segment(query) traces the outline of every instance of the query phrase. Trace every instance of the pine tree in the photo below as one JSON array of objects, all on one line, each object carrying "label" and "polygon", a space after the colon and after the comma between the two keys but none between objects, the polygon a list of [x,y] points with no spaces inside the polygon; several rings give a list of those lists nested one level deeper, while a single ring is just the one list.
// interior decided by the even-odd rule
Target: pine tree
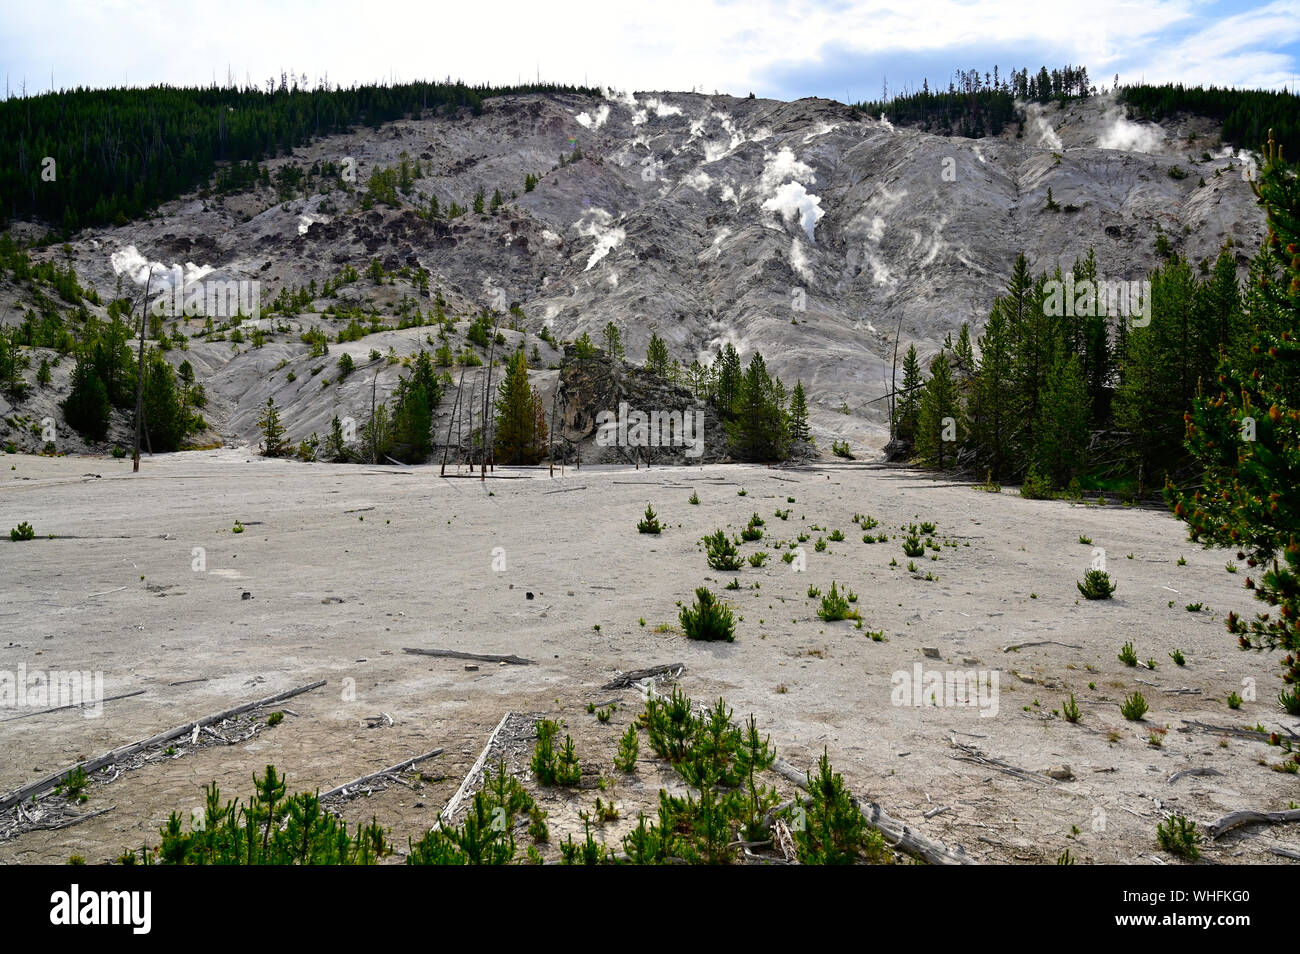
[{"label": "pine tree", "polygon": [[980,355],[971,395],[969,441],[974,450],[976,470],[989,473],[993,479],[1002,480],[1012,476],[1015,468],[1014,450],[1018,437],[1019,423],[1011,406],[1009,389],[1012,375],[1012,346],[1005,307],[1001,298],[994,302],[983,336],[979,339]]},{"label": "pine tree", "polygon": [[665,342],[656,333],[652,333],[650,341],[648,345],[645,365],[646,369],[661,377],[667,377],[669,366],[669,353]]},{"label": "pine tree", "polygon": [[537,430],[538,406],[541,402],[536,396],[536,392],[529,388],[527,362],[522,352],[516,351],[508,361],[504,378],[500,384],[495,433],[496,454],[501,462],[509,464],[533,464],[540,458]]},{"label": "pine tree", "polygon": [[1226,626],[1244,649],[1283,649],[1283,680],[1291,687],[1278,698],[1291,715],[1300,713],[1300,503],[1294,489],[1300,485],[1300,342],[1295,334],[1300,322],[1300,181],[1282,161],[1277,145],[1270,140],[1259,181],[1253,186],[1265,209],[1269,231],[1251,270],[1252,289],[1247,297],[1246,321],[1254,330],[1240,356],[1221,363],[1216,387],[1197,399],[1186,423],[1187,446],[1202,469],[1199,490],[1183,491],[1166,482],[1165,493],[1177,517],[1188,524],[1191,538],[1207,546],[1232,547],[1260,576],[1248,576],[1244,585],[1271,608],[1248,622],[1229,612]]},{"label": "pine tree", "polygon": [[272,397],[268,396],[267,402],[258,421],[258,425],[263,431],[263,455],[269,457],[283,456],[288,448],[285,430],[281,424],[278,410]]},{"label": "pine tree", "polygon": [[714,404],[720,415],[725,419],[733,415],[739,398],[743,374],[742,366],[738,353],[729,341],[713,366],[714,374],[712,388],[712,396]]},{"label": "pine tree", "polygon": [[83,356],[77,360],[71,378],[71,392],[62,404],[65,419],[70,427],[92,440],[103,440],[107,433],[110,415],[110,404],[106,387],[95,371],[93,363]]},{"label": "pine tree", "polygon": [[625,354],[620,331],[613,322],[609,321],[601,333],[605,351],[611,359],[624,360]]},{"label": "pine tree", "polygon": [[733,419],[727,422],[726,427],[733,453],[741,459],[751,461],[765,461],[784,460],[788,453],[789,443],[788,424],[783,385],[768,374],[761,354],[755,353],[741,380]]},{"label": "pine tree", "polygon": [[147,368],[143,398],[145,431],[148,437],[148,444],[154,452],[178,450],[184,439],[188,424],[177,391],[174,373],[169,364],[155,351],[146,358]]},{"label": "pine tree", "polygon": [[960,415],[958,390],[946,354],[940,353],[931,364],[931,376],[923,389],[917,423],[916,450],[923,463],[943,469],[955,464],[956,441],[961,436],[958,421]]},{"label": "pine tree", "polygon": [[1034,449],[1033,466],[1038,475],[1049,480],[1053,487],[1066,487],[1083,465],[1088,442],[1088,427],[1090,420],[1087,391],[1076,355],[1059,358],[1049,374],[1039,410],[1038,441]]},{"label": "pine tree", "polygon": [[495,190],[490,203],[490,211],[492,214],[496,214],[503,204],[503,198],[499,189],[499,188]]},{"label": "pine tree", "polygon": [[322,457],[327,460],[335,462],[340,462],[347,459],[347,452],[343,429],[339,418],[336,414],[332,419],[330,432],[324,444]]},{"label": "pine tree", "polygon": [[910,445],[915,445],[917,427],[924,381],[918,356],[914,344],[909,346],[903,364],[903,377],[895,411],[895,438]]},{"label": "pine tree", "polygon": [[790,440],[796,444],[811,442],[812,438],[808,420],[808,411],[805,391],[800,379],[796,384],[791,396],[789,416],[789,432]]},{"label": "pine tree", "polygon": [[473,212],[481,215],[484,211],[485,196],[483,188],[479,188],[474,194],[472,204]]}]

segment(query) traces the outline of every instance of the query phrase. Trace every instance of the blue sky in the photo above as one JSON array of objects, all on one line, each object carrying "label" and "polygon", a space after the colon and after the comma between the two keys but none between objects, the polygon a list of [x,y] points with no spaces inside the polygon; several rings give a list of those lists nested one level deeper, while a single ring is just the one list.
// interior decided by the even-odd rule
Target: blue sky
[{"label": "blue sky", "polygon": [[470,82],[512,83],[530,77],[632,90],[701,90],[792,99],[810,95],[855,100],[879,98],[885,81],[893,92],[925,80],[944,87],[954,70],[1085,65],[1097,86],[1137,80],[1295,89],[1300,77],[1300,0],[1090,0],[1068,4],[1001,0],[787,0],[582,0],[546,3],[487,0],[455,5],[429,0],[366,4],[336,0],[233,0],[201,4],[152,0],[0,0],[0,61],[10,90],[45,91],[72,86],[224,83],[228,75],[260,84],[284,70],[346,84],[384,79],[460,78]]}]

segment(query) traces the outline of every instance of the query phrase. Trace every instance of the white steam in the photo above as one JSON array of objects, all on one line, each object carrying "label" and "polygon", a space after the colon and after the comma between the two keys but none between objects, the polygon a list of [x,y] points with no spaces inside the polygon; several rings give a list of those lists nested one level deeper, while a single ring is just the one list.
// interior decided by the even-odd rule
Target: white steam
[{"label": "white steam", "polygon": [[182,289],[193,283],[201,280],[216,269],[209,266],[199,266],[189,261],[183,266],[176,262],[169,266],[147,260],[133,244],[111,254],[110,261],[115,274],[125,275],[137,285],[142,286],[148,283],[151,289],[161,292],[174,290],[176,278],[180,279]]},{"label": "white steam", "polygon": [[783,146],[776,154],[767,154],[765,166],[760,178],[761,207],[764,211],[776,213],[786,222],[797,220],[811,241],[815,241],[814,231],[817,223],[825,213],[820,207],[821,197],[808,192],[805,185],[815,182],[815,175],[811,167],[796,158],[792,150]]},{"label": "white steam", "polygon": [[595,113],[594,117],[586,112],[581,112],[575,117],[577,122],[585,128],[592,129],[599,129],[606,121],[610,114],[610,109],[608,105],[602,105]]},{"label": "white steam", "polygon": [[626,234],[624,229],[612,226],[613,216],[605,210],[592,206],[574,226],[578,234],[596,239],[593,250],[583,271],[591,269],[624,241]]},{"label": "white steam", "polygon": [[1130,121],[1119,107],[1112,107],[1103,118],[1105,126],[1096,143],[1098,148],[1144,153],[1154,152],[1161,146],[1165,138],[1164,130],[1158,125],[1150,123],[1137,123]]},{"label": "white steam", "polygon": [[1043,107],[1037,103],[1020,104],[1026,112],[1027,118],[1028,142],[1032,145],[1043,147],[1058,151],[1063,149],[1062,142],[1050,123],[1043,115]]}]

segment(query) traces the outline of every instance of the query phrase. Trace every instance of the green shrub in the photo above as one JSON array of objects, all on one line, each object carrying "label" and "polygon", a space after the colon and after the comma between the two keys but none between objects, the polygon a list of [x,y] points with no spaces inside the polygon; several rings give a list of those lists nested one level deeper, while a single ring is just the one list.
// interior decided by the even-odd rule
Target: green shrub
[{"label": "green shrub", "polygon": [[1107,571],[1091,569],[1086,572],[1084,581],[1076,584],[1079,591],[1088,600],[1109,599],[1118,585],[1110,581]]},{"label": "green shrub", "polygon": [[1039,475],[1035,468],[1031,467],[1024,480],[1020,490],[1020,497],[1027,499],[1047,499],[1051,497],[1051,483],[1049,478]]},{"label": "green shrub", "polygon": [[680,610],[679,619],[683,630],[688,638],[710,641],[724,640],[734,641],[734,619],[731,609],[724,603],[718,602],[715,596],[705,587],[696,588],[696,602],[694,606],[685,606]]},{"label": "green shrub", "polygon": [[833,580],[831,590],[822,596],[820,608],[817,615],[824,620],[830,622],[848,619],[860,619],[859,614],[851,607],[848,599],[838,592],[836,584]]},{"label": "green shrub", "polygon": [[735,546],[727,536],[724,530],[720,529],[713,534],[705,537],[703,541],[705,545],[708,565],[715,570],[726,571],[733,571],[741,569],[742,565],[738,552]]},{"label": "green shrub", "polygon": [[1199,844],[1201,837],[1194,822],[1189,822],[1187,818],[1180,814],[1176,814],[1157,824],[1157,839],[1162,849],[1174,855],[1194,861],[1200,857]]},{"label": "green shrub", "polygon": [[662,526],[659,522],[656,515],[651,506],[648,503],[643,518],[637,525],[638,531],[643,534],[660,534],[662,530]]},{"label": "green shrub", "polygon": [[801,864],[851,864],[861,858],[878,863],[887,862],[891,857],[883,838],[877,831],[868,828],[864,817],[854,803],[839,774],[832,771],[827,754],[824,750],[815,772],[810,772],[808,779],[809,801],[799,800],[805,822],[796,835],[796,846]]},{"label": "green shrub", "polygon": [[1126,665],[1131,667],[1136,666],[1138,659],[1136,652],[1131,641],[1125,643],[1116,657]]},{"label": "green shrub", "polygon": [[1076,703],[1074,694],[1071,693],[1068,700],[1064,701],[1062,705],[1062,713],[1065,719],[1071,723],[1077,723],[1080,718],[1080,712]]},{"label": "green shrub", "polygon": [[1125,719],[1131,721],[1140,721],[1148,710],[1147,702],[1140,692],[1135,692],[1121,704],[1121,712]]},{"label": "green shrub", "polygon": [[34,530],[30,524],[26,522],[21,522],[16,528],[12,528],[10,532],[10,537],[12,542],[29,541],[33,539],[35,535]]},{"label": "green shrub", "polygon": [[629,725],[626,731],[620,738],[619,746],[614,759],[615,767],[621,772],[630,773],[634,770],[639,751],[639,739],[635,725]]}]

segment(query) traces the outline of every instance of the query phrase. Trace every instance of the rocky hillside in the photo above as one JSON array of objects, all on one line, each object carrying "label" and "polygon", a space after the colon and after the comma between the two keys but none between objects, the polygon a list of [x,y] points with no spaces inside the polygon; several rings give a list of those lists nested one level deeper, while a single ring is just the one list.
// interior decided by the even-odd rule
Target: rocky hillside
[{"label": "rocky hillside", "polygon": [[[349,265],[361,273],[373,258],[394,274],[380,284],[362,276],[311,307],[359,305],[393,327],[402,308],[431,313],[439,293],[451,318],[519,303],[527,346],[540,345],[543,367],[559,364],[559,354],[536,337],[545,328],[560,342],[618,323],[631,361],[641,361],[652,331],[662,336],[678,361],[707,360],[728,340],[744,355],[758,349],[788,385],[804,380],[820,447],[841,436],[857,446],[880,447],[895,331],[925,354],[965,320],[978,329],[1022,250],[1035,271],[1068,265],[1093,247],[1103,277],[1138,279],[1157,261],[1157,234],[1194,262],[1214,255],[1228,237],[1248,255],[1258,246],[1264,224],[1244,176],[1249,164],[1219,145],[1213,126],[1195,119],[1163,126],[1131,123],[1109,98],[1028,110],[1025,121],[993,140],[944,138],[870,119],[836,102],[814,99],[786,102],[677,93],[506,96],[485,101],[482,114],[400,121],[322,140],[265,164],[274,180],[283,167],[333,163],[339,174],[308,179],[310,190],[254,186],[231,194],[199,194],[166,204],[153,219],[79,234],[69,247],[34,251],[33,259],[67,260],[107,300],[117,286],[138,293],[147,262],[184,265],[188,279],[259,281],[263,308],[287,286],[322,285]],[[329,385],[299,337],[308,326],[347,324],[310,311],[262,318],[265,346],[191,339],[185,355],[209,393],[210,440],[256,441],[258,406],[275,397],[293,441],[325,430],[332,415],[368,413],[371,377],[362,373]],[[56,412],[72,362],[64,360],[51,383],[14,408],[0,398],[0,418],[17,420],[0,438],[39,447],[30,424]],[[425,327],[380,332],[330,349],[329,369],[344,350],[363,365],[372,349],[401,356],[436,341]],[[404,153],[421,171],[395,205],[363,201],[371,174],[399,164]],[[432,220],[417,214],[432,197],[467,208],[478,190],[504,197],[498,211]],[[31,300],[30,288],[0,279],[0,320],[13,324]],[[386,365],[376,390],[381,401],[394,387],[401,365]],[[546,401],[557,383],[555,370],[537,372]],[[431,275],[427,292],[409,277],[421,267]],[[126,419],[115,419],[109,441],[126,436]],[[63,436],[60,450],[78,450],[77,441]],[[444,397],[442,423],[455,394]]]}]

